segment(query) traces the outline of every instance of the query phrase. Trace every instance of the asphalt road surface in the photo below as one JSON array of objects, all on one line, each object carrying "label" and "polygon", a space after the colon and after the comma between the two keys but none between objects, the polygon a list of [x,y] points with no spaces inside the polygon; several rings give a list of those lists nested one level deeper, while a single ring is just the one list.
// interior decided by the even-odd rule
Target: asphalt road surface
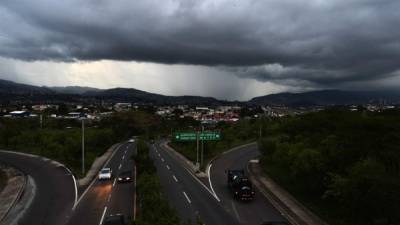
[{"label": "asphalt road surface", "polygon": [[72,175],[69,170],[60,165],[36,156],[0,151],[0,161],[4,162],[17,168],[33,178],[36,186],[36,193],[29,208],[28,207],[19,221],[18,225],[52,225],[65,224],[71,212],[77,196],[75,183]]},{"label": "asphalt road surface", "polygon": [[210,171],[210,184],[226,210],[235,216],[236,220],[241,224],[252,225],[259,225],[267,221],[286,221],[284,218],[271,204],[261,193],[256,191],[255,200],[248,202],[243,202],[234,200],[227,186],[225,170],[232,169],[246,169],[248,161],[260,155],[257,145],[251,145],[224,154],[219,157],[211,164]]},{"label": "asphalt road surface", "polygon": [[131,171],[134,175],[134,162],[131,157],[136,151],[136,145],[133,143],[126,143],[119,146],[104,167],[111,167],[113,176],[111,180],[104,180],[100,181],[96,179],[92,182],[86,190],[80,197],[77,205],[74,209],[68,223],[70,225],[101,225],[106,217],[112,214],[120,214],[124,215],[126,220],[132,220],[134,215],[134,202],[135,198],[134,191],[134,182],[124,183],[117,183],[117,177],[120,172],[127,171]]},{"label": "asphalt road surface", "polygon": [[182,219],[192,221],[195,225],[196,217],[199,216],[202,222],[207,225],[234,225],[239,224],[234,217],[225,210],[217,199],[212,193],[210,189],[183,167],[180,161],[164,149],[157,144],[156,144],[151,147],[150,154],[154,160],[161,183],[172,207],[176,208]]}]

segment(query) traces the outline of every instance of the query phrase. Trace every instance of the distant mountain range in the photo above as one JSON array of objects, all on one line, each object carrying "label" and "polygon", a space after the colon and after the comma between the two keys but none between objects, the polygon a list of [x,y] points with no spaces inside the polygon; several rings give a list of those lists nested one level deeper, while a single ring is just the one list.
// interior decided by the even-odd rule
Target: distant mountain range
[{"label": "distant mountain range", "polygon": [[376,103],[396,104],[400,104],[400,92],[390,91],[352,91],[330,90],[323,90],[319,91],[315,91],[300,93],[285,93],[273,94],[252,98],[248,103],[256,105],[276,105],[299,106],[312,106],[319,105],[323,106],[332,105],[344,105]]},{"label": "distant mountain range", "polygon": [[101,91],[102,89],[93,88],[89,87],[73,86],[68,86],[64,87],[47,87],[50,89],[56,92],[56,93],[65,94],[83,94],[87,92],[92,92]]},{"label": "distant mountain range", "polygon": [[198,105],[221,105],[236,104],[259,105],[283,105],[295,107],[321,105],[319,106],[336,105],[343,105],[358,104],[375,103],[400,104],[400,92],[390,91],[355,91],[325,90],[300,93],[285,93],[273,94],[257,97],[245,102],[232,102],[219,100],[211,97],[191,96],[169,96],[151,93],[135,89],[128,88],[99,89],[88,87],[73,86],[61,87],[41,87],[30,85],[22,84],[0,79],[0,103],[14,102],[33,103],[42,103],[46,102],[50,103],[61,102],[98,102],[102,101],[107,102],[129,102],[143,104],[155,104],[160,105],[164,104],[175,105],[179,104]]}]

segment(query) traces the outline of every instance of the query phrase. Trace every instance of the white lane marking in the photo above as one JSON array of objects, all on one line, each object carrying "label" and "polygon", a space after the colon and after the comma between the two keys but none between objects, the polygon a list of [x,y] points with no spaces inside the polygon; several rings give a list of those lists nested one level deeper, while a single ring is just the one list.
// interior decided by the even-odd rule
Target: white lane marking
[{"label": "white lane marking", "polygon": [[115,178],[112,186],[114,187],[116,183],[116,178]]},{"label": "white lane marking", "polygon": [[219,202],[220,202],[220,199],[215,195],[212,192],[207,186],[202,183],[202,181],[201,181],[194,175],[185,167],[183,167],[187,172],[190,175],[204,188]]},{"label": "white lane marking", "polygon": [[121,163],[118,168],[119,169],[121,169],[122,165]]},{"label": "white lane marking", "polygon": [[125,155],[123,155],[122,160],[125,158]]},{"label": "white lane marking", "polygon": [[164,162],[165,161],[164,158],[161,158],[161,161]]},{"label": "white lane marking", "polygon": [[178,183],[178,180],[174,174],[173,176],[172,176],[176,183],[177,181]]},{"label": "white lane marking", "polygon": [[187,192],[183,192],[184,195],[189,204],[191,203],[191,201],[187,194],[185,193]]},{"label": "white lane marking", "polygon": [[[219,202],[220,202],[220,199],[201,181],[190,171],[184,166],[181,163],[182,168],[184,168],[190,176],[191,176],[205,189]],[[167,152],[167,153],[171,158],[175,158],[176,161],[176,159],[174,155],[173,157],[171,152],[170,154],[170,152],[166,150],[165,152]],[[160,148],[162,149],[161,146]]]},{"label": "white lane marking", "polygon": [[166,165],[166,167],[169,171],[170,169],[169,165]]},{"label": "white lane marking", "polygon": [[158,156],[161,157],[160,153],[158,153]]},{"label": "white lane marking", "polygon": [[213,188],[213,186],[211,181],[210,170],[211,172],[212,162],[207,169],[207,171],[209,183],[211,190],[216,198],[216,199],[220,200],[219,199],[216,193]]},{"label": "white lane marking", "polygon": [[112,192],[111,192],[108,197],[107,202],[110,202],[111,198]]},{"label": "white lane marking", "polygon": [[71,172],[72,179],[73,178],[75,189],[75,201],[72,209],[74,209],[76,206],[78,202],[78,200],[77,202],[78,196],[77,183],[75,177]]},{"label": "white lane marking", "polygon": [[[83,198],[87,193],[90,188],[92,187],[96,180],[97,176],[96,176],[91,183],[80,197],[81,198],[79,198],[77,203],[73,209],[77,208],[76,207]],[[114,157],[115,153],[124,145],[120,145],[120,146],[116,148],[116,149],[112,154],[105,164],[103,165],[107,166],[113,157]]]},{"label": "white lane marking", "polygon": [[83,194],[82,194],[78,200],[78,202],[74,205],[73,209],[73,211],[76,207],[87,193],[91,188],[97,179],[96,179],[97,177],[97,175],[86,189]]},{"label": "white lane marking", "polygon": [[231,201],[232,206],[234,213],[237,218],[239,222],[240,224],[241,222],[241,220],[235,205],[233,201]]},{"label": "white lane marking", "polygon": [[101,225],[103,223],[104,217],[106,213],[107,209],[107,205],[104,209],[104,210],[101,217],[99,225]]}]

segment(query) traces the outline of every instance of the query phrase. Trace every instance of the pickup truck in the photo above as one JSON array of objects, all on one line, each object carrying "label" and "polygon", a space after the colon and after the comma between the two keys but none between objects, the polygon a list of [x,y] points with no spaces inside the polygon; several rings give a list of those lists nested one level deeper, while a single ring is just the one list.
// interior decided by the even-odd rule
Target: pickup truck
[{"label": "pickup truck", "polygon": [[227,170],[227,183],[230,190],[233,196],[233,198],[244,201],[249,201],[253,199],[255,195],[252,184],[248,177],[245,175],[244,170]]}]

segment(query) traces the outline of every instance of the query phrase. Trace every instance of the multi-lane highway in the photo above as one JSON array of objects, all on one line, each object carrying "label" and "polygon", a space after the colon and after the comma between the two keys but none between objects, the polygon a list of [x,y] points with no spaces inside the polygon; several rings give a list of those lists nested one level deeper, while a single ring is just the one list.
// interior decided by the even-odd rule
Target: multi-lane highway
[{"label": "multi-lane highway", "polygon": [[[113,153],[104,166],[112,169],[114,177],[110,180],[102,181],[94,179],[91,184],[78,195],[75,179],[67,168],[49,161],[45,163],[38,157],[16,154],[5,152],[0,152],[0,159],[18,168],[33,178],[35,182],[37,190],[31,206],[24,214],[19,224],[101,225],[106,217],[112,214],[123,214],[127,221],[133,219],[135,214],[135,189],[134,182],[126,183],[118,183],[116,178],[120,172],[130,171],[134,174],[135,166],[131,156],[136,153],[135,143],[125,143],[117,146]],[[188,170],[180,158],[173,154],[161,142],[151,145],[150,153],[156,166],[163,187],[172,207],[176,208],[182,219],[195,222],[199,217],[204,224],[211,225],[233,225],[237,224],[258,225],[267,221],[285,221],[278,211],[273,207],[263,195],[257,192],[254,200],[250,202],[241,202],[233,199],[227,188],[225,170],[230,169],[245,169],[249,160],[260,155],[256,145],[250,145],[224,154],[214,160],[209,169],[209,179],[199,179]]]},{"label": "multi-lane highway", "polygon": [[253,201],[249,202],[241,202],[233,199],[227,187],[225,170],[230,169],[245,169],[249,160],[259,155],[259,153],[256,145],[247,146],[228,153],[224,154],[214,161],[209,171],[210,179],[199,179],[187,170],[180,159],[163,147],[163,144],[155,144],[151,153],[155,161],[162,184],[172,205],[177,209],[182,218],[192,219],[195,215],[199,215],[205,224],[222,224],[235,224],[258,225],[268,221],[286,221],[283,217],[268,201],[265,197],[258,193]]},{"label": "multi-lane highway", "polygon": [[127,221],[132,220],[134,215],[135,189],[134,182],[124,183],[118,183],[116,179],[119,173],[123,171],[130,171],[134,174],[135,165],[131,157],[135,152],[136,148],[134,143],[125,143],[118,146],[104,166],[112,168],[113,174],[112,180],[101,181],[94,179],[90,185],[79,194],[75,179],[69,170],[60,164],[50,160],[44,159],[38,156],[16,153],[0,151],[0,161],[7,163],[19,169],[32,178],[34,185],[34,196],[32,201],[23,213],[19,215],[18,225],[62,225],[66,224],[73,225],[100,225],[107,216],[113,214],[120,214],[124,215]]},{"label": "multi-lane highway", "polygon": [[17,168],[32,178],[34,182],[35,193],[30,204],[24,208],[18,223],[20,225],[30,225],[34,224],[41,225],[65,224],[71,212],[77,197],[77,191],[73,177],[69,170],[61,165],[49,160],[44,159],[40,157],[31,155],[16,153],[0,151],[0,161],[1,161]]},{"label": "multi-lane highway", "polygon": [[221,202],[228,211],[234,214],[235,218],[242,224],[251,225],[259,225],[267,221],[286,221],[283,217],[260,192],[256,191],[256,195],[253,201],[247,202],[242,202],[233,200],[231,195],[227,188],[225,170],[230,169],[245,169],[246,171],[247,163],[252,159],[260,155],[257,145],[249,145],[224,154],[219,157],[212,163],[209,171],[210,177],[210,182],[216,195],[221,199]]},{"label": "multi-lane highway", "polygon": [[135,199],[134,190],[134,182],[124,183],[118,183],[117,178],[118,174],[123,171],[130,171],[134,172],[135,167],[134,162],[131,158],[132,154],[135,154],[135,144],[131,143],[126,143],[117,147],[110,159],[105,163],[104,167],[108,167],[112,169],[113,177],[111,180],[104,180],[100,181],[95,179],[83,193],[79,198],[77,204],[74,208],[69,220],[68,225],[101,225],[106,217],[113,214],[120,214],[124,215],[126,221],[133,219],[134,213],[134,203]]},{"label": "multi-lane highway", "polygon": [[212,192],[207,186],[188,171],[184,167],[179,160],[165,150],[162,146],[155,144],[152,147],[150,152],[154,160],[161,183],[172,206],[176,208],[180,215],[185,220],[191,220],[193,223],[198,215],[205,224],[216,225],[232,225],[239,224],[234,217],[221,207],[219,200],[214,196]]}]

